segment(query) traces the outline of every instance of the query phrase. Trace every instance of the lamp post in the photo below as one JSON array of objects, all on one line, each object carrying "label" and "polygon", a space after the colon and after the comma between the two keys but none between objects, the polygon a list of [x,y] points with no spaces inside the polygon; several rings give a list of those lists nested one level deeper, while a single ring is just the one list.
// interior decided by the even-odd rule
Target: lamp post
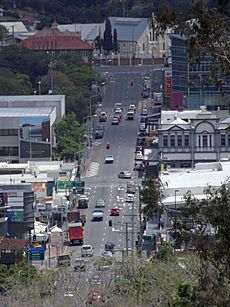
[{"label": "lamp post", "polygon": [[100,54],[100,67],[102,64],[102,56],[104,55]]},{"label": "lamp post", "polygon": [[[176,227],[177,219],[177,203],[176,198],[177,194],[179,191],[177,188],[174,192],[174,197],[175,195],[174,201],[175,199],[174,204],[174,210],[175,214],[174,225],[174,233],[176,230],[177,225]],[[176,239],[173,240],[175,240],[174,243],[174,253],[175,251]]]}]

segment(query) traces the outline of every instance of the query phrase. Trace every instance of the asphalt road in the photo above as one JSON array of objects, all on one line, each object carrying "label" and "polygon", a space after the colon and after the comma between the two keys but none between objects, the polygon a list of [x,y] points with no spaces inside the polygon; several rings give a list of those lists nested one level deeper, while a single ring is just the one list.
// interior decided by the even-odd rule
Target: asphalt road
[{"label": "asphalt road", "polygon": [[[133,170],[134,164],[134,152],[140,119],[141,99],[141,94],[143,87],[143,76],[149,76],[149,67],[142,67],[102,67],[98,68],[105,77],[107,81],[104,98],[101,109],[102,111],[106,111],[108,115],[108,119],[105,124],[105,134],[103,140],[99,140],[94,143],[91,160],[95,167],[95,174],[92,172],[84,178],[86,185],[86,191],[89,195],[89,208],[84,212],[87,216],[87,221],[84,231],[84,244],[91,244],[94,248],[94,255],[100,255],[104,250],[104,246],[106,242],[111,242],[115,244],[117,249],[115,256],[120,258],[121,254],[120,250],[126,248],[125,222],[128,222],[128,247],[132,247],[131,233],[132,227],[132,213],[135,213],[134,220],[137,220],[138,197],[137,192],[133,210],[132,204],[125,202],[127,180],[117,178],[120,171],[127,170],[132,172],[132,179],[139,183],[141,179],[137,179]],[[104,199],[106,203],[104,210],[104,221],[96,222],[91,221],[94,208],[97,199]],[[123,112],[124,116],[118,126],[111,125],[113,115],[114,103],[121,102],[123,106]],[[127,112],[129,104],[136,104],[136,115],[135,120],[131,121],[124,120]],[[119,206],[121,210],[120,216],[114,217],[110,216],[111,209],[114,205]],[[105,154],[114,154],[114,164],[104,164]],[[75,254],[80,256],[80,247],[70,247]],[[110,149],[106,149],[106,142],[110,142]],[[109,221],[111,218],[113,225],[109,228]],[[133,81],[133,86],[129,85],[131,80]],[[135,230],[138,224],[135,223]]]}]

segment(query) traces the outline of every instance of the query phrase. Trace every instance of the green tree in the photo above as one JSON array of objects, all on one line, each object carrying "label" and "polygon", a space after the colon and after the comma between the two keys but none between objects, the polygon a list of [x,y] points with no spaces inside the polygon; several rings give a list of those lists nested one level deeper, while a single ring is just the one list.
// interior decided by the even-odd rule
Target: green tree
[{"label": "green tree", "polygon": [[106,54],[109,54],[113,49],[113,43],[112,38],[111,25],[110,20],[107,18],[105,22],[105,28],[104,35],[103,48]]},{"label": "green tree", "polygon": [[113,49],[116,54],[118,51],[118,43],[117,36],[117,32],[116,27],[113,32]]},{"label": "green tree", "polygon": [[102,53],[103,44],[103,40],[101,39],[99,35],[95,38],[94,42],[96,50],[99,50],[100,54]]},{"label": "green tree", "polygon": [[192,293],[191,285],[188,283],[180,283],[178,286],[177,296],[174,299],[172,305],[174,307],[186,307],[193,306],[193,302],[191,301]]},{"label": "green tree", "polygon": [[152,177],[146,180],[143,190],[141,192],[141,197],[143,206],[144,204],[144,208],[143,210],[147,215],[148,217],[152,217],[153,214],[157,212],[158,212],[160,203],[161,203],[161,197],[160,186],[161,186],[160,182],[158,178],[157,178]]},{"label": "green tree", "polygon": [[57,140],[57,146],[58,154],[59,158],[64,159],[69,159],[73,160],[76,156],[76,158],[80,158],[80,154],[82,150],[82,142],[84,135],[84,129],[82,128],[77,120],[75,113],[71,113],[67,115],[59,122],[59,123],[55,125],[54,129]]}]

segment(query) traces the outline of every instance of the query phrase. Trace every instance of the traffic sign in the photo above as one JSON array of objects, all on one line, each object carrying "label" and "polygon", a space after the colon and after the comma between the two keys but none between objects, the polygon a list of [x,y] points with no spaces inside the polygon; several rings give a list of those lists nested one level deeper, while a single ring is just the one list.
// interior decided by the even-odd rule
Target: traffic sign
[{"label": "traffic sign", "polygon": [[37,260],[41,261],[44,260],[44,255],[45,249],[42,247],[38,247],[40,248],[29,248],[27,251],[27,253],[29,260],[34,261],[32,260]]}]

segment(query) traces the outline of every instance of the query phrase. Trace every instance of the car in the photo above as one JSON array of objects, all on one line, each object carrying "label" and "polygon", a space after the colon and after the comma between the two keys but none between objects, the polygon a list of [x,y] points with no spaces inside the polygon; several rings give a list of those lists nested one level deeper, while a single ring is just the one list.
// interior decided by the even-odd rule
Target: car
[{"label": "car", "polygon": [[122,103],[115,103],[115,106],[114,111],[118,108],[120,108],[122,111]]},{"label": "car", "polygon": [[106,164],[111,163],[115,162],[114,161],[114,158],[112,154],[108,154],[110,155],[106,155],[105,158],[105,162]]},{"label": "car", "polygon": [[105,112],[101,112],[101,114],[99,116],[99,122],[106,122],[107,120],[107,113]]},{"label": "car", "polygon": [[135,185],[131,186],[128,186],[127,184],[126,192],[130,194],[135,194],[136,190],[136,189]]},{"label": "car", "polygon": [[78,202],[78,209],[84,209],[88,208],[88,200],[84,199],[79,199]]},{"label": "car", "polygon": [[135,115],[133,110],[129,110],[127,113],[126,119],[129,120],[134,120],[135,116]]},{"label": "car", "polygon": [[129,106],[129,110],[133,110],[135,113],[136,109],[136,106],[134,104],[130,104]]},{"label": "car", "polygon": [[146,128],[145,123],[141,123],[139,126],[139,131],[142,132],[146,131]]},{"label": "car", "polygon": [[111,251],[107,250],[105,251],[100,255],[103,257],[113,257],[113,255]]},{"label": "car", "polygon": [[94,250],[92,246],[90,245],[83,245],[81,248],[81,256],[84,257],[92,257],[94,253]]},{"label": "car", "polygon": [[116,207],[112,208],[111,209],[111,216],[119,216],[120,214],[120,208]]},{"label": "car", "polygon": [[119,119],[120,122],[122,118],[122,113],[120,112],[115,112],[114,115],[114,117],[118,117]]},{"label": "car", "polygon": [[131,179],[131,172],[129,171],[122,171],[118,174],[118,178],[123,179]]},{"label": "car", "polygon": [[105,251],[110,251],[113,255],[115,252],[115,244],[114,244],[111,242],[107,242],[105,245]]},{"label": "car", "polygon": [[121,113],[122,115],[122,109],[118,107],[114,109],[114,113]]},{"label": "car", "polygon": [[126,197],[126,202],[134,202],[134,195],[132,194],[127,194]]},{"label": "car", "polygon": [[96,202],[96,203],[95,207],[98,208],[104,208],[105,206],[105,200],[102,199],[98,199]]},{"label": "car", "polygon": [[89,201],[89,199],[87,195],[85,194],[80,194],[79,196],[79,200],[84,200]]},{"label": "car", "polygon": [[149,96],[149,95],[148,91],[144,90],[142,94],[143,99],[144,98],[148,98]]},{"label": "car", "polygon": [[92,213],[92,217],[93,215],[92,220],[95,221],[102,221],[104,216],[104,211],[102,210],[95,209]]},{"label": "car", "polygon": [[113,117],[112,121],[112,125],[118,125],[119,123],[119,119],[117,117]]},{"label": "car", "polygon": [[74,266],[74,271],[85,271],[86,269],[86,263],[84,259],[80,258],[76,258],[75,260],[74,258],[73,268]]},{"label": "car", "polygon": [[121,116],[117,114],[116,115],[115,113],[114,118],[117,118],[120,123],[121,120]]},{"label": "car", "polygon": [[148,114],[148,109],[144,108],[142,109],[141,110],[141,115],[143,116],[147,116]]},{"label": "car", "polygon": [[140,152],[142,152],[143,148],[142,146],[136,146],[135,151],[135,153]]},{"label": "car", "polygon": [[96,130],[94,133],[94,138],[97,139],[102,139],[104,136],[104,131],[102,130]]},{"label": "car", "polygon": [[143,159],[143,155],[142,154],[138,154],[138,152],[135,156],[135,160],[137,160],[142,161]]},{"label": "car", "polygon": [[140,161],[136,161],[141,163],[135,163],[134,170],[135,171],[143,171],[144,170],[144,166],[142,162]]}]

